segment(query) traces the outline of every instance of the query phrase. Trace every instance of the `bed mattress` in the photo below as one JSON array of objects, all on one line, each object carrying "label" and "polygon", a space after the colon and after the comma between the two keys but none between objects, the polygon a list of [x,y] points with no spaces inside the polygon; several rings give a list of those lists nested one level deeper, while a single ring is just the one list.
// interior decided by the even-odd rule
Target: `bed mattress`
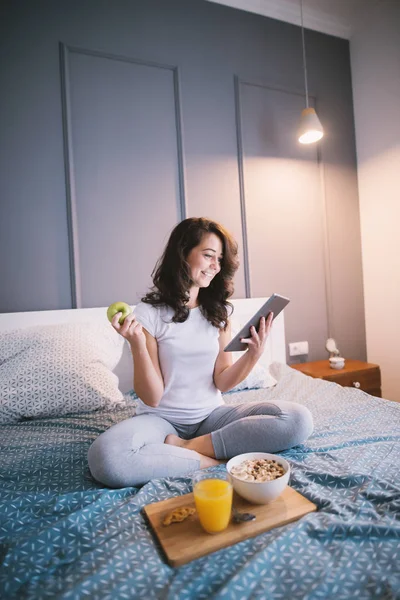
[{"label": "bed mattress", "polygon": [[175,569],[166,564],[141,512],[144,505],[190,491],[190,477],[153,480],[141,488],[105,489],[91,478],[86,459],[88,447],[99,434],[113,424],[134,414],[134,404],[118,410],[31,420],[0,427],[0,598],[119,598],[218,599],[281,598],[400,598],[400,404],[372,397],[359,390],[342,388],[334,383],[312,379],[279,363],[271,367],[278,382],[274,388],[243,391],[224,395],[227,403],[290,400],[306,405],[314,415],[315,431],[307,443],[282,453],[292,466],[291,486],[318,505],[318,512],[306,516],[299,521],[273,530]]}]

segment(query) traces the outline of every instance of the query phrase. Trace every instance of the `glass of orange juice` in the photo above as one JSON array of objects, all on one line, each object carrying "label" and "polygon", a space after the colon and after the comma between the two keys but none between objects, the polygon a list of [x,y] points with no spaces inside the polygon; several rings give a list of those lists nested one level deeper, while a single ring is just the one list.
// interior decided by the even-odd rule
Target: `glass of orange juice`
[{"label": "glass of orange juice", "polygon": [[210,472],[198,471],[192,476],[193,487],[193,491],[197,513],[201,524],[204,530],[211,534],[218,533],[226,529],[229,523],[231,514],[233,490],[231,483],[228,481],[226,472]]}]

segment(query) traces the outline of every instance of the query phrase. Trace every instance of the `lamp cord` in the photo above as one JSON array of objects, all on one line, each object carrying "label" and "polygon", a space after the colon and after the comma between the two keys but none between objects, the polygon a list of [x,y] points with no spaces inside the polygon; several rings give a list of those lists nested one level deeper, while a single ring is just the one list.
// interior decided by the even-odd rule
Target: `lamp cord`
[{"label": "lamp cord", "polygon": [[307,72],[306,56],[305,45],[304,27],[303,22],[303,0],[300,0],[301,12],[301,23],[302,39],[303,61],[304,78],[305,82],[306,107],[307,109],[309,106],[308,93]]}]

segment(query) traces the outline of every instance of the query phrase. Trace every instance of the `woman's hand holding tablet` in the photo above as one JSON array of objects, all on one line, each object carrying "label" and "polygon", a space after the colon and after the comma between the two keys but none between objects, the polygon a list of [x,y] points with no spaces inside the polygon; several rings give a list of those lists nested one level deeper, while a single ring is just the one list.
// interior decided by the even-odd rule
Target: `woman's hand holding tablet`
[{"label": "woman's hand holding tablet", "polygon": [[248,346],[246,343],[241,340],[251,338],[251,333],[250,328],[253,326],[258,328],[261,317],[267,318],[269,313],[273,312],[273,319],[281,312],[290,301],[288,298],[274,293],[253,316],[224,349],[225,352],[242,351],[247,350]]}]

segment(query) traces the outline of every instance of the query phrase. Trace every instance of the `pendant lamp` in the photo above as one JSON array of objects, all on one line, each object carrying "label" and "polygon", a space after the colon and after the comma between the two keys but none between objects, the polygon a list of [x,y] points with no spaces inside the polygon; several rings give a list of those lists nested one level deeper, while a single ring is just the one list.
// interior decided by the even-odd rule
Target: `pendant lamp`
[{"label": "pendant lamp", "polygon": [[300,0],[301,6],[301,24],[302,40],[303,60],[303,64],[305,87],[306,107],[302,112],[298,132],[298,141],[303,144],[308,144],[313,143],[319,140],[323,137],[324,133],[321,123],[316,113],[315,109],[309,106],[307,72],[306,57],[304,31],[303,18],[303,0]]}]

